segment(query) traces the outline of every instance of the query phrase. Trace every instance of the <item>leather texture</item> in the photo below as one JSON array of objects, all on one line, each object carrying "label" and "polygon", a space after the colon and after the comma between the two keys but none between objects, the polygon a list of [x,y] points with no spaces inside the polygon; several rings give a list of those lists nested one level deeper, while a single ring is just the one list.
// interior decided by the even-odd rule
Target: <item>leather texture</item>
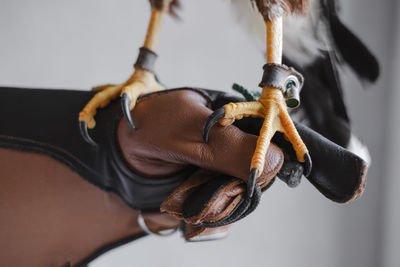
[{"label": "leather texture", "polygon": [[331,200],[340,203],[347,203],[359,197],[363,192],[365,188],[368,165],[363,159],[330,141],[321,135],[307,127],[296,123],[296,127],[309,150],[313,161],[313,168],[310,175],[307,179],[326,197]]}]

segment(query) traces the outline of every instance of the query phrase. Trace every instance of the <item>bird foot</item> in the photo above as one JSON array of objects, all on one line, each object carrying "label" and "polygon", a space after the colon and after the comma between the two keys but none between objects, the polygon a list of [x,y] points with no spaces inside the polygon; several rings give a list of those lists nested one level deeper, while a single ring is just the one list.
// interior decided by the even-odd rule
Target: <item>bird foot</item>
[{"label": "bird foot", "polygon": [[251,198],[257,179],[263,172],[265,161],[265,156],[270,142],[276,131],[282,132],[292,145],[296,153],[297,160],[304,164],[304,174],[306,177],[310,173],[312,164],[310,155],[306,147],[298,133],[288,113],[286,104],[282,92],[278,89],[270,88],[265,95],[261,97],[258,101],[250,102],[229,103],[214,112],[207,120],[203,128],[203,140],[208,143],[208,135],[210,130],[215,123],[219,122],[220,125],[225,126],[232,124],[236,120],[245,117],[262,117],[264,120],[257,143],[255,151],[252,158],[248,183],[248,193]]},{"label": "bird foot", "polygon": [[165,89],[156,80],[154,74],[143,69],[136,69],[134,74],[124,84],[114,85],[109,84],[101,86],[94,87],[93,90],[98,91],[79,114],[79,123],[81,134],[87,142],[94,145],[96,144],[90,136],[87,129],[93,129],[96,123],[94,117],[97,112],[97,109],[106,107],[110,102],[120,96],[121,96],[122,107],[123,113],[132,129],[136,129],[132,119],[131,112],[133,109],[139,96],[153,92],[159,91]]}]

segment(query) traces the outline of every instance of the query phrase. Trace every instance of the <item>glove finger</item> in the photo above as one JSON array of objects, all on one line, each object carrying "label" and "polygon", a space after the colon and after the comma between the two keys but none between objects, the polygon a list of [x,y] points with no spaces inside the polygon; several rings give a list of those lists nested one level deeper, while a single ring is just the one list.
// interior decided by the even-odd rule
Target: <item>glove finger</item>
[{"label": "glove finger", "polygon": [[[247,196],[243,197],[239,203],[235,207],[228,215],[217,221],[205,221],[198,226],[209,228],[219,227],[231,224],[237,221],[242,219],[248,215],[256,209],[260,201],[261,197],[261,190],[259,185],[257,184],[255,187],[253,195],[251,198]],[[268,186],[272,184],[275,179],[273,179],[268,185]]]},{"label": "glove finger", "polygon": [[[206,228],[213,228],[227,225],[245,217],[253,211],[257,206],[260,200],[261,194],[260,185],[256,185],[256,192],[251,199],[246,194],[246,186],[244,182],[236,178],[221,175],[216,173],[206,172],[203,171],[194,175],[175,190],[161,205],[161,211],[166,212],[181,220],[191,225]],[[261,187],[263,191],[273,183],[266,184],[265,182]]]},{"label": "glove finger", "polygon": [[191,224],[213,223],[223,219],[232,213],[242,201],[246,188],[245,184],[239,179],[226,176],[217,173],[204,171],[200,171],[192,176],[186,181],[174,190],[160,206],[161,212],[166,212],[181,220]]},{"label": "glove finger", "polygon": [[198,187],[185,201],[183,207],[183,215],[185,222],[197,225],[204,223],[213,223],[221,220],[230,214],[236,209],[243,199],[246,189],[245,185],[241,180],[225,176],[214,177],[214,178]]}]

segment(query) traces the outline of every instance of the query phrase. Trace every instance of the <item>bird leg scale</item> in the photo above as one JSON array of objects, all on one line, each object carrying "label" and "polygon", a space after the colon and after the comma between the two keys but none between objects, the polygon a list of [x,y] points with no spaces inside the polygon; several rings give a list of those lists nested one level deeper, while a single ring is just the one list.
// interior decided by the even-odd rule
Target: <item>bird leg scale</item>
[{"label": "bird leg scale", "polygon": [[251,170],[255,168],[259,171],[258,172],[257,178],[262,174],[264,168],[265,160],[265,156],[271,140],[277,130],[280,129],[278,121],[279,121],[278,115],[279,113],[279,109],[276,102],[272,100],[265,100],[264,103],[264,109],[265,115],[264,120],[257,143],[255,151],[252,158],[251,165]]},{"label": "bird leg scale", "polygon": [[[298,161],[304,163],[307,159],[304,157],[308,154],[308,150],[297,131],[288,113],[284,98],[281,90],[273,88],[264,88],[262,96],[259,100],[267,109],[265,120],[261,130],[259,140],[257,144],[256,151],[252,163],[252,167],[256,167],[259,171],[259,175],[262,170],[265,159],[266,148],[267,148],[272,137],[275,133],[277,131],[283,132],[286,137],[292,145],[294,150],[295,150]],[[271,116],[276,117],[273,122],[270,118]],[[266,128],[271,126],[271,130]],[[257,154],[257,160],[255,159]]]},{"label": "bird leg scale", "polygon": [[219,122],[222,126],[226,126],[231,124],[237,119],[241,119],[244,117],[264,117],[263,107],[261,103],[256,101],[251,102],[231,103],[224,105],[225,113],[225,114],[224,118],[220,119]]},{"label": "bird leg scale", "polygon": [[281,106],[279,106],[280,110],[280,120],[282,124],[283,130],[284,128],[284,133],[286,137],[292,145],[296,153],[296,156],[299,162],[304,162],[306,161],[305,156],[308,152],[308,150],[301,138],[290,117],[287,110]]}]

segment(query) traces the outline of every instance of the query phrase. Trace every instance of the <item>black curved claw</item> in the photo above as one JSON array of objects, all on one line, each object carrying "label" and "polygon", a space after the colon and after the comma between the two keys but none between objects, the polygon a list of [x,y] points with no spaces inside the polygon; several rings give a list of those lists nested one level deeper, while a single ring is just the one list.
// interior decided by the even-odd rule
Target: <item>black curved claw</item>
[{"label": "black curved claw", "polygon": [[136,130],[136,128],[133,122],[130,109],[131,98],[130,97],[127,93],[123,93],[121,97],[121,104],[123,113],[131,129]]},{"label": "black curved claw", "polygon": [[204,143],[208,143],[208,136],[209,132],[213,125],[225,116],[225,109],[222,107],[213,112],[208,118],[203,127],[203,131],[202,131]]},{"label": "black curved claw", "polygon": [[311,157],[308,151],[307,153],[305,153],[303,157],[305,161],[303,164],[304,168],[304,176],[307,177],[310,175],[312,168],[312,162]]},{"label": "black curved claw", "polygon": [[89,134],[86,121],[79,121],[79,126],[80,132],[85,141],[90,144],[94,146],[97,146],[97,143],[93,140]]},{"label": "black curved claw", "polygon": [[256,181],[258,174],[258,169],[256,168],[252,168],[250,172],[249,178],[247,184],[247,193],[249,198],[251,198],[253,196],[255,188]]}]

